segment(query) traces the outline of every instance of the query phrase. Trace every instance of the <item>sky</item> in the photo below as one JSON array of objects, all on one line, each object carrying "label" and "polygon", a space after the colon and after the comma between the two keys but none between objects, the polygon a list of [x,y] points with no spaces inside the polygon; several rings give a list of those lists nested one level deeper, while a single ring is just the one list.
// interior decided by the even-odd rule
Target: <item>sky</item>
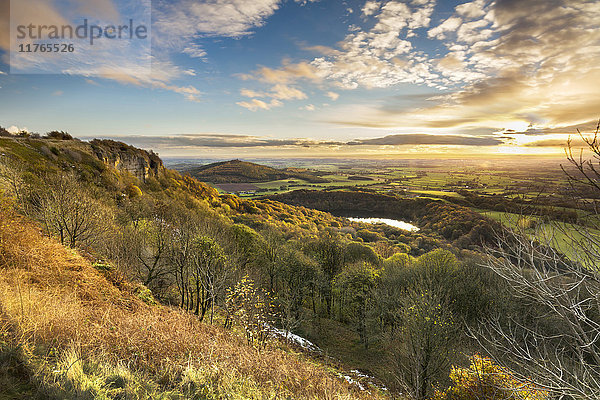
[{"label": "sky", "polygon": [[473,1],[417,0],[153,0],[151,6],[151,49],[145,66],[134,62],[134,50],[116,51],[107,44],[93,61],[83,53],[69,63],[54,61],[52,73],[39,74],[13,73],[33,60],[11,58],[9,50],[14,43],[12,23],[17,16],[45,24],[75,22],[76,16],[93,15],[99,20],[128,20],[127,0],[12,0],[0,0],[0,125],[14,131],[22,129],[42,133],[55,129],[67,131],[79,138],[114,138],[173,157],[380,157],[485,157],[511,155],[561,155],[570,135],[575,146],[582,144],[576,132],[593,133],[600,115],[600,0],[477,0]]}]

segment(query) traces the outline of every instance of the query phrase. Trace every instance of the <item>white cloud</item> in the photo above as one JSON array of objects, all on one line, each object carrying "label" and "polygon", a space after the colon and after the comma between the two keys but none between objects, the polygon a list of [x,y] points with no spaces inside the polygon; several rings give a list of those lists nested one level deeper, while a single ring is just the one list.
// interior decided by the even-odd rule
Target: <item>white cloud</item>
[{"label": "white cloud", "polygon": [[224,37],[238,37],[250,34],[254,28],[262,26],[267,18],[271,16],[279,7],[280,0],[215,0],[209,1],[179,0],[169,4],[162,2],[156,11],[156,28],[160,35],[167,35],[162,38],[162,42],[174,45],[183,39],[185,43],[195,37],[217,36]]},{"label": "white cloud", "polygon": [[435,3],[431,0],[421,0],[409,4],[401,1],[392,0],[385,2],[368,1],[363,8],[363,15],[375,17],[375,24],[371,29],[350,32],[341,43],[341,50],[330,55],[314,59],[311,63],[318,70],[317,74],[326,79],[334,81],[340,87],[351,89],[361,86],[368,87],[386,87],[404,82],[422,83],[432,79],[431,66],[416,57],[416,52],[408,38],[415,35],[415,29],[428,27]]},{"label": "white cloud", "polygon": [[362,11],[363,15],[368,17],[369,16],[373,15],[380,9],[381,5],[379,1],[374,0],[371,0],[367,1],[362,9]]},{"label": "white cloud", "polygon": [[316,82],[321,80],[316,67],[306,62],[301,62],[294,64],[285,60],[281,68],[275,69],[267,67],[262,67],[250,74],[242,74],[238,76],[244,80],[259,80],[259,81],[271,84],[288,84],[296,81],[302,79],[310,80]]},{"label": "white cloud", "polygon": [[265,97],[265,93],[256,91],[249,89],[241,89],[240,93],[242,96],[251,98],[258,97]]},{"label": "white cloud", "polygon": [[326,96],[330,98],[331,100],[336,101],[340,96],[339,94],[335,92],[330,91],[326,93]]},{"label": "white cloud", "polygon": [[[201,93],[199,89],[189,85],[180,85],[173,83],[185,76],[192,76],[196,73],[190,69],[182,69],[169,60],[169,52],[155,51],[154,54],[166,54],[163,58],[149,58],[149,47],[128,47],[127,43],[117,43],[113,41],[109,44],[102,42],[94,45],[93,58],[89,54],[74,55],[66,65],[61,58],[44,57],[43,64],[36,64],[26,55],[22,58],[11,60],[14,67],[18,69],[21,65],[37,65],[46,66],[59,73],[74,75],[80,75],[87,78],[86,82],[93,84],[98,84],[89,78],[95,77],[113,80],[124,84],[170,91],[183,95],[187,100],[196,101],[200,98]],[[11,10],[19,20],[47,25],[51,24],[60,25],[68,24],[73,10],[87,13],[96,16],[114,17],[118,13],[112,0],[102,0],[91,2],[84,0],[71,0],[71,9],[57,9],[51,2],[38,0],[22,0],[17,8]],[[126,1],[120,0],[118,10],[125,9],[132,4]],[[190,43],[190,49],[195,49],[198,56],[200,48]],[[138,0],[134,6],[144,9]],[[185,38],[181,38],[180,42],[182,46],[186,44]],[[158,32],[154,32],[155,37],[160,36]],[[3,46],[3,41],[0,37],[0,46]],[[31,10],[35,11],[32,15]]]},{"label": "white cloud", "polygon": [[306,99],[307,95],[299,89],[289,86],[281,84],[273,86],[270,96],[276,99],[283,100]]},{"label": "white cloud", "polygon": [[445,39],[446,35],[446,32],[452,32],[457,30],[462,23],[462,18],[454,16],[447,19],[441,24],[433,28],[428,31],[428,35],[430,38]]},{"label": "white cloud", "polygon": [[312,104],[309,104],[305,106],[300,108],[301,110],[310,111],[315,111],[316,107]]},{"label": "white cloud", "polygon": [[488,26],[490,22],[483,19],[478,20],[461,24],[456,33],[457,40],[464,43],[471,44],[489,39],[494,33],[491,29],[481,29]]},{"label": "white cloud", "polygon": [[191,43],[187,45],[187,46],[183,48],[182,53],[189,55],[192,58],[199,58],[204,60],[206,58],[207,54],[205,50],[199,45],[194,43]]},{"label": "white cloud", "polygon": [[485,15],[486,13],[484,9],[486,5],[484,0],[477,0],[470,2],[466,3],[456,6],[455,10],[457,14],[468,19],[472,19],[481,17]]},{"label": "white cloud", "polygon": [[[365,88],[385,88],[404,83],[427,85],[435,89],[447,91],[443,95],[435,96],[417,108],[407,110],[405,104],[346,108],[346,114],[335,119],[336,123],[362,126],[391,127],[427,127],[433,129],[476,129],[535,123],[539,125],[566,126],[594,119],[600,108],[600,97],[594,92],[600,77],[600,31],[596,28],[600,16],[600,4],[583,0],[494,0],[475,0],[457,6],[454,14],[430,28],[434,1],[426,0],[401,1],[397,0],[377,1],[368,0],[362,10],[367,29],[352,27],[336,49],[328,49],[312,60],[295,63],[286,62],[279,68],[264,67],[242,78],[255,79],[270,84],[292,86],[304,81],[317,82],[322,89],[329,83],[346,89]],[[438,40],[448,50],[431,54],[418,48],[411,38],[422,34],[424,29],[429,38]]]},{"label": "white cloud", "polygon": [[600,5],[581,0],[556,1],[536,0],[518,1],[498,0],[483,7],[484,15],[474,10],[473,4],[457,9],[457,13],[429,31],[428,36],[442,39],[449,52],[438,59],[425,58],[424,65],[434,62],[436,72],[432,80],[454,87],[454,92],[433,98],[421,107],[409,109],[387,105],[381,108],[371,107],[347,110],[346,121],[341,117],[335,120],[350,125],[382,127],[427,127],[431,129],[460,129],[503,128],[507,126],[527,126],[531,123],[537,126],[557,128],[584,123],[597,118],[600,103],[595,84],[600,81],[600,32],[597,28],[597,22],[600,18]]},{"label": "white cloud", "polygon": [[171,3],[159,1],[154,4],[153,13],[153,48],[152,77],[146,78],[137,76],[127,77],[120,76],[116,79],[127,83],[158,88],[183,94],[187,100],[198,101],[201,94],[200,90],[192,86],[182,86],[171,83],[187,75],[192,77],[195,71],[188,69],[181,69],[171,61],[173,54],[182,53],[194,58],[206,61],[208,54],[200,43],[203,37],[241,37],[251,34],[254,29],[262,26],[265,22],[279,7],[281,0],[255,0],[250,2],[245,0],[177,0]]},{"label": "white cloud", "polygon": [[[249,89],[240,89],[240,95],[251,98],[253,98],[249,101],[245,101],[237,102],[237,104],[252,111],[263,110],[268,110],[275,107],[279,107],[283,105],[282,100],[297,100],[306,99],[307,95],[297,88],[283,84],[274,85],[269,92],[262,92]],[[271,102],[266,102],[257,98],[262,98],[271,99]]]},{"label": "white cloud", "polygon": [[254,112],[260,110],[269,110],[275,107],[279,107],[283,105],[280,101],[275,99],[268,103],[258,99],[253,99],[249,101],[236,102],[236,104],[249,110]]}]

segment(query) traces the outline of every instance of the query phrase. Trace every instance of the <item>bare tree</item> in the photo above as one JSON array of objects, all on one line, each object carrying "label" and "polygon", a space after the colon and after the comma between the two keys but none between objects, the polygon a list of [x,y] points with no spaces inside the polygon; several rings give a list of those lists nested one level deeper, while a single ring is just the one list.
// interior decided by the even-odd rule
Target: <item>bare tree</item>
[{"label": "bare tree", "polygon": [[180,307],[189,310],[192,306],[193,298],[190,294],[191,276],[191,272],[193,257],[193,244],[198,230],[195,222],[181,221],[178,225],[178,229],[174,232],[173,239],[170,244],[168,255],[168,262],[170,266],[169,270],[173,277],[180,296]]},{"label": "bare tree", "polygon": [[131,274],[145,285],[155,291],[162,289],[163,283],[169,276],[169,270],[167,262],[167,256],[172,242],[174,229],[173,225],[167,220],[164,212],[158,208],[150,218],[141,219],[126,226],[123,232],[123,239],[121,243],[124,260]]},{"label": "bare tree", "polygon": [[48,177],[46,188],[39,194],[38,211],[47,231],[58,236],[62,244],[66,244],[72,247],[81,244],[89,246],[93,245],[106,227],[104,223],[109,216],[103,211],[104,207],[96,200],[91,195],[72,173],[63,173],[56,176]]},{"label": "bare tree", "polygon": [[450,360],[456,341],[456,327],[447,300],[437,293],[422,288],[408,289],[401,302],[401,315],[400,328],[389,334],[391,344],[389,352],[390,361],[394,369],[393,374],[401,388],[414,399],[423,400],[432,394],[434,387],[447,373],[450,364]]},{"label": "bare tree", "polygon": [[[583,148],[578,158],[574,156],[572,142],[568,143],[567,154],[568,166],[562,167],[568,178],[572,193],[581,208],[589,212],[578,224],[571,226],[549,222],[537,224],[533,232],[518,226],[498,233],[496,247],[488,249],[488,266],[508,283],[514,293],[532,312],[528,319],[518,315],[508,318],[502,316],[492,317],[474,337],[500,362],[534,381],[559,398],[580,399],[600,398],[600,230],[600,220],[595,198],[600,198],[600,141],[598,137],[599,123],[593,139],[589,139],[580,134],[592,158],[586,158]],[[556,248],[563,248],[568,255],[561,254]]]},{"label": "bare tree", "polygon": [[0,188],[4,188],[5,191],[15,198],[19,205],[23,206],[24,204],[25,193],[27,189],[27,186],[23,178],[25,170],[23,163],[8,155],[2,154],[0,157]]}]

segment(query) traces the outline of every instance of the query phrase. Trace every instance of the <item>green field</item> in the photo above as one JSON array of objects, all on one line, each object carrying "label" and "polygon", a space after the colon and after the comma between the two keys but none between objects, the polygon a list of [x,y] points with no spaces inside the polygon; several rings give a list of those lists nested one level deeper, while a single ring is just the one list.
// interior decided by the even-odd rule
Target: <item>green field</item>
[{"label": "green field", "polygon": [[411,190],[411,193],[421,194],[429,196],[440,197],[441,197],[465,198],[464,197],[458,193],[450,191],[430,190]]},{"label": "green field", "polygon": [[600,240],[600,230],[594,228],[578,225],[555,221],[547,222],[542,222],[540,218],[533,216],[524,216],[513,213],[500,212],[496,211],[475,210],[488,217],[498,221],[510,228],[518,231],[522,230],[531,237],[535,237],[550,245],[573,260],[579,259],[578,247],[578,243],[589,241],[590,238],[597,242]]},{"label": "green field", "polygon": [[316,190],[335,187],[356,187],[380,184],[382,180],[377,178],[371,178],[374,180],[351,180],[345,175],[336,174],[334,175],[326,175],[322,176],[330,182],[318,183],[313,183],[300,179],[288,179],[271,181],[269,182],[255,183],[255,185],[261,189],[266,189],[267,191],[257,192],[257,196],[279,193],[283,193],[294,190],[305,189],[309,189]]},{"label": "green field", "polygon": [[[569,203],[563,194],[569,192],[566,176],[560,167],[561,160],[538,159],[522,160],[511,159],[494,162],[479,160],[410,160],[406,161],[380,160],[333,161],[304,163],[297,161],[289,166],[305,168],[328,182],[312,183],[300,178],[283,179],[253,184],[259,189],[252,194],[243,194],[244,197],[257,197],[284,193],[295,190],[320,190],[356,187],[377,191],[381,193],[395,193],[401,196],[413,196],[462,204],[475,204],[476,210],[513,228],[521,224],[529,235],[546,234],[554,247],[570,257],[576,258],[569,240],[583,239],[580,226],[571,224],[562,214],[585,218],[586,212],[572,207],[564,206]],[[535,211],[535,215],[544,215],[544,221],[552,221],[542,224],[540,217],[518,217],[520,206]],[[468,195],[476,195],[481,203],[472,203]],[[508,209],[513,213],[483,210],[484,209]],[[593,230],[589,234],[600,235],[599,231]],[[356,176],[369,178],[356,180]]]}]

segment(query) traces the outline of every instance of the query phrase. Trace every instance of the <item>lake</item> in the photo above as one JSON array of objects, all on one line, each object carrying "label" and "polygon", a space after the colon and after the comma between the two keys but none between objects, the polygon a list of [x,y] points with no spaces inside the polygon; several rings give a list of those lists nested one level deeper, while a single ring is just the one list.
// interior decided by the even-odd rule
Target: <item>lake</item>
[{"label": "lake", "polygon": [[399,220],[390,219],[382,218],[347,218],[350,220],[356,222],[360,222],[374,224],[378,224],[380,223],[404,230],[415,232],[419,230],[419,228],[409,223]]}]

